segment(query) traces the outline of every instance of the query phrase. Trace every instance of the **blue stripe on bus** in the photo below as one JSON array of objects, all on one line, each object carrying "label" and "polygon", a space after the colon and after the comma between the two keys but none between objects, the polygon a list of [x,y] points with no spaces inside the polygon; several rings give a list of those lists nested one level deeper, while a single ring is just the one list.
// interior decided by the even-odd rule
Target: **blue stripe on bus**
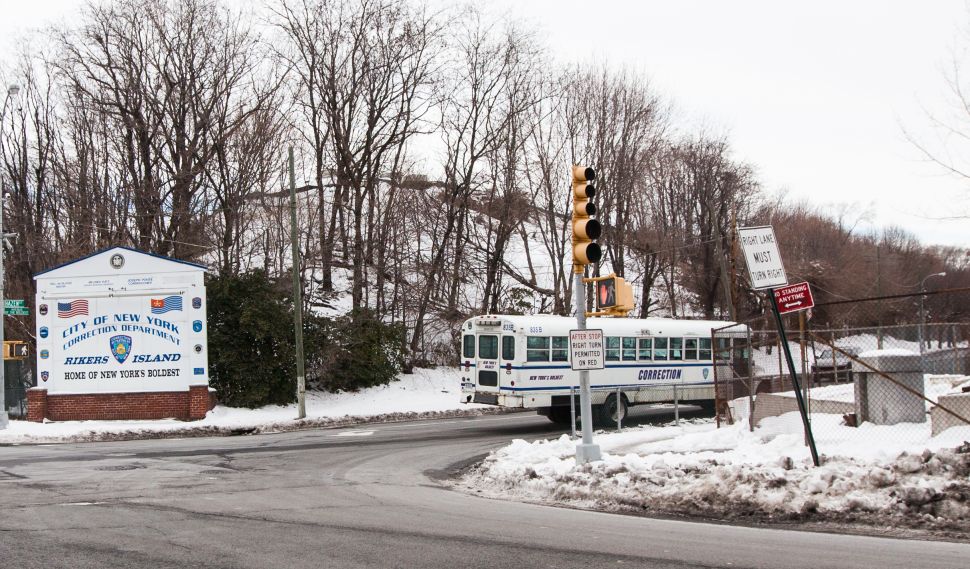
[{"label": "blue stripe on bus", "polygon": [[[601,391],[606,389],[627,388],[643,388],[647,387],[651,388],[674,387],[697,387],[714,386],[714,382],[707,382],[703,383],[667,384],[645,384],[641,383],[635,384],[598,385],[592,388],[595,391]],[[500,391],[524,392],[529,391],[563,391],[569,393],[570,386],[563,387],[559,386],[555,387],[544,386],[538,387],[511,387],[499,386]],[[581,387],[572,385],[572,388],[578,391]]]},{"label": "blue stripe on bus", "polygon": [[[645,363],[641,364],[607,364],[605,369],[628,368],[675,368],[698,367],[713,367],[712,363],[666,363],[648,364]],[[529,365],[511,366],[512,369],[526,370],[557,369],[571,369],[571,365],[567,365],[533,366]],[[500,365],[500,369],[505,369],[505,365]]]},{"label": "blue stripe on bus", "polygon": [[[651,364],[643,363],[629,364],[607,364],[605,369],[640,368],[640,369],[661,368],[677,368],[700,367],[713,367],[713,363],[655,363]],[[512,365],[510,369],[517,370],[535,370],[558,369],[571,369],[571,365],[567,364],[561,365],[527,365]],[[458,366],[460,368],[477,368],[477,364],[473,363],[469,364],[462,364]],[[500,370],[509,369],[506,364],[498,364],[495,369]]]}]

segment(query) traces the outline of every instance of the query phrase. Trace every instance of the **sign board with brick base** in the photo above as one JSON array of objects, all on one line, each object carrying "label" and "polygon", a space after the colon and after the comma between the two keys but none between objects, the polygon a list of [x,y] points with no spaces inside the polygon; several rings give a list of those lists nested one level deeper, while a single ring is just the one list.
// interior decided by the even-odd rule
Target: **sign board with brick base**
[{"label": "sign board with brick base", "polygon": [[38,421],[45,420],[202,418],[211,407],[208,383],[206,306],[203,266],[116,246],[36,275],[37,386],[28,393],[28,419]]}]

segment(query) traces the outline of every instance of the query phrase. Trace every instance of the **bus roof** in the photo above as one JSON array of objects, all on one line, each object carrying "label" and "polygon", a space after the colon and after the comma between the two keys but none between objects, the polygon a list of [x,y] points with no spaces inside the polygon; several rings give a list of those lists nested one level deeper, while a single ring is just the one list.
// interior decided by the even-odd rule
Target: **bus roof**
[{"label": "bus roof", "polygon": [[[635,319],[631,318],[588,318],[586,324],[587,329],[602,329],[605,335],[648,336],[682,336],[686,335],[709,336],[712,330],[733,326],[742,326],[730,321],[698,320],[689,320],[662,318]],[[483,326],[495,327],[500,330],[508,330],[510,324],[515,332],[530,335],[550,335],[565,336],[571,330],[578,328],[576,318],[553,315],[483,315],[468,319],[463,329],[467,330],[478,324],[479,331]]]}]

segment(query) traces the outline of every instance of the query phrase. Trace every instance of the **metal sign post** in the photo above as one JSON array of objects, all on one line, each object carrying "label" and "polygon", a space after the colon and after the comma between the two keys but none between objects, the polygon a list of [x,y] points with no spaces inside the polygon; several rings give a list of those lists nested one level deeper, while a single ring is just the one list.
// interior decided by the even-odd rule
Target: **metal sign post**
[{"label": "metal sign post", "polygon": [[[772,226],[760,226],[756,227],[738,228],[738,233],[746,261],[753,289],[770,289],[774,287],[785,287],[788,283],[777,242]],[[796,397],[808,446],[815,466],[819,466],[819,459],[804,400],[778,305],[778,295],[771,291],[771,304]]]},{"label": "metal sign post", "polygon": [[786,333],[774,295],[771,295],[771,303],[788,368],[790,373],[797,402],[802,420],[808,446],[809,446],[814,465],[819,467],[819,459],[810,423],[808,419],[806,407],[797,375]]},{"label": "metal sign post", "polygon": [[[576,446],[576,464],[583,464],[593,461],[601,460],[602,456],[599,446],[593,443],[592,428],[591,394],[588,369],[584,369],[579,372],[580,376],[580,407],[582,431],[582,442]],[[586,331],[586,317],[585,313],[586,303],[585,286],[581,272],[576,274],[574,279],[576,312],[578,331]]]}]

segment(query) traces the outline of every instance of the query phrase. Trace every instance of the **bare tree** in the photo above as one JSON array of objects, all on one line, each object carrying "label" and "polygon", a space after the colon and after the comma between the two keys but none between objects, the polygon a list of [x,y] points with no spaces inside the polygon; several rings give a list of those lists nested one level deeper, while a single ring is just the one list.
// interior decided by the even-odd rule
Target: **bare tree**
[{"label": "bare tree", "polygon": [[455,64],[447,69],[439,105],[441,110],[441,134],[446,146],[445,177],[444,190],[441,195],[442,227],[434,237],[430,260],[425,275],[425,284],[416,311],[410,347],[413,354],[418,353],[423,339],[425,322],[439,277],[443,275],[449,250],[452,254],[450,278],[445,295],[447,299],[446,314],[454,316],[458,301],[458,289],[465,266],[458,261],[463,259],[468,227],[469,200],[485,176],[486,157],[498,147],[508,116],[498,113],[510,78],[508,71],[514,60],[510,45],[504,41],[495,39],[494,24],[485,21],[480,13],[471,10],[452,33],[452,49]]},{"label": "bare tree", "polygon": [[240,16],[220,8],[214,0],[118,0],[107,5],[89,5],[78,30],[66,30],[60,35],[61,67],[71,92],[114,122],[121,147],[112,158],[121,162],[122,185],[132,188],[134,235],[140,248],[181,257],[193,257],[202,253],[200,214],[205,169],[233,134],[253,115],[269,103],[277,85],[261,72],[256,36]]},{"label": "bare tree", "polygon": [[367,236],[373,233],[374,213],[382,176],[394,163],[400,149],[417,131],[433,86],[435,48],[438,32],[434,20],[424,12],[389,0],[323,0],[315,3],[305,2],[298,7],[282,7],[282,25],[301,57],[293,59],[305,94],[313,93],[314,99],[304,107],[310,122],[317,166],[318,185],[322,186],[323,158],[319,143],[326,139],[332,161],[336,195],[321,247],[325,279],[330,267],[339,204],[346,194],[352,217],[352,240],[353,308],[363,307],[367,270]]}]

